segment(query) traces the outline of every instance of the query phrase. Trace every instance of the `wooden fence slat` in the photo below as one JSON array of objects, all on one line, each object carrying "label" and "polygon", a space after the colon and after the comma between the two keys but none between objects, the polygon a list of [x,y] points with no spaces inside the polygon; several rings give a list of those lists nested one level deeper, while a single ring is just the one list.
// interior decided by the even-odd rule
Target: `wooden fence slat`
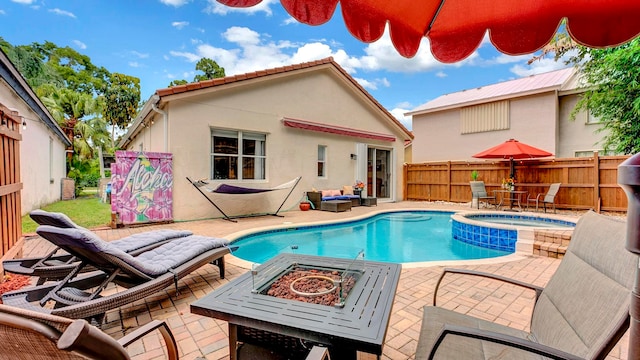
[{"label": "wooden fence slat", "polygon": [[[516,189],[527,191],[534,196],[539,193],[545,193],[551,183],[561,182],[562,186],[556,198],[556,208],[586,210],[590,209],[607,211],[626,212],[628,200],[617,183],[617,166],[629,156],[611,156],[601,157],[595,153],[594,157],[584,158],[541,159],[520,161],[516,164]],[[476,162],[458,161],[444,161],[414,164],[406,164],[404,168],[404,200],[463,202],[471,201],[470,183],[472,170],[477,170],[488,191],[499,189],[503,179],[509,176],[509,161],[480,161]]]}]

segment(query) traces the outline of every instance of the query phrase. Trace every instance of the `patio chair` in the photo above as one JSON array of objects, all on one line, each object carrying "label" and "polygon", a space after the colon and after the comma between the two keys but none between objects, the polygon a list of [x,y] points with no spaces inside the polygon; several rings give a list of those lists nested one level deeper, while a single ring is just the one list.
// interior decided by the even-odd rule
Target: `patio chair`
[{"label": "patio chair", "polygon": [[118,340],[116,340],[84,320],[74,320],[66,318],[8,306],[0,304],[0,342],[3,346],[0,359],[22,360],[41,359],[99,359],[109,360],[130,359],[126,347],[157,329],[164,340],[164,344],[169,360],[178,359],[178,351],[175,339],[165,321],[153,320]]},{"label": "patio chair", "polygon": [[[472,194],[472,199],[477,199],[477,208],[479,209],[481,200],[485,200],[488,205],[491,201],[495,207],[496,195],[492,196],[487,193],[484,182],[482,181],[470,181],[470,183]],[[474,204],[472,200],[471,206]]]},{"label": "patio chair", "polygon": [[[434,306],[425,306],[415,359],[547,359],[604,359],[629,327],[629,315],[631,294],[637,266],[637,256],[625,250],[626,226],[624,221],[594,213],[589,211],[579,219],[566,253],[557,270],[544,288],[495,275],[468,270],[445,269],[436,286],[434,297]],[[445,275],[450,273],[486,277],[534,290],[536,295],[529,331],[519,330],[436,306],[438,289]]]},{"label": "patio chair", "polygon": [[539,207],[539,203],[543,203],[544,211],[546,213],[546,204],[552,204],[554,213],[556,213],[555,204],[555,198],[559,190],[561,183],[554,183],[551,184],[547,193],[546,194],[542,193],[537,194],[535,198],[529,195],[527,197],[527,211],[529,208],[529,204],[535,203],[535,208],[537,213]]},{"label": "patio chair", "polygon": [[[3,261],[3,269],[7,272],[24,275],[38,277],[37,283],[42,284],[50,280],[60,280],[67,276],[80,262],[73,256],[67,253],[61,252],[59,247],[56,247],[44,257],[13,259]],[[166,229],[160,229],[132,235],[109,242],[115,247],[134,256],[154,248],[174,239],[188,236],[194,234],[190,231]],[[61,228],[76,228],[89,230],[76,224],[66,214],[37,209],[30,212],[30,217],[40,225],[48,225]],[[93,270],[88,267],[84,270]]]},{"label": "patio chair", "polygon": [[[90,231],[74,228],[59,228],[41,224],[36,233],[80,259],[80,264],[61,281],[5,293],[2,298],[3,303],[19,307],[36,308],[40,311],[71,318],[93,318],[100,323],[106,311],[141,299],[164,289],[172,284],[178,289],[177,281],[209,262],[219,267],[220,277],[224,279],[224,255],[229,254],[228,240],[195,235],[179,238],[134,257],[105,241]],[[124,287],[126,291],[102,293],[111,282]],[[86,265],[101,270],[88,274],[80,274]],[[46,306],[50,300],[54,303],[53,308]]]}]

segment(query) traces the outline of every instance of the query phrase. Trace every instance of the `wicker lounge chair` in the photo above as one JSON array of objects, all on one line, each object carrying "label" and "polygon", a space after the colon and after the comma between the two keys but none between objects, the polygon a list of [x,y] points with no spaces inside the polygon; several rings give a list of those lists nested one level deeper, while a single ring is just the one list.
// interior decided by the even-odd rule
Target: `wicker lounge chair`
[{"label": "wicker lounge chair", "polygon": [[[106,311],[144,298],[173,284],[177,287],[177,281],[207,263],[213,263],[220,268],[220,276],[224,279],[224,255],[230,252],[227,240],[193,235],[174,240],[134,257],[113,246],[110,242],[104,241],[92,232],[83,229],[69,228],[58,228],[42,224],[37,230],[38,234],[76,257],[80,260],[80,264],[62,281],[5,293],[2,298],[3,303],[20,307],[33,308],[56,315],[72,318],[93,318],[100,323]],[[104,295],[103,291],[112,282],[127,289],[124,291]],[[80,274],[86,265],[101,270],[86,274]],[[55,303],[53,309],[44,306],[50,301]]]},{"label": "wicker lounge chair", "polygon": [[[61,252],[59,247],[57,247],[42,258],[27,258],[7,260],[3,261],[3,269],[7,272],[18,274],[38,277],[38,284],[42,284],[49,280],[61,280],[71,272],[79,263],[75,257],[69,254]],[[117,240],[112,241],[111,244],[123,251],[135,256],[141,253],[154,248],[174,239],[191,235],[192,231],[163,229],[136,234]],[[63,213],[49,212],[37,209],[31,212],[30,217],[40,225],[48,225],[61,228],[78,228],[88,230],[78,225]],[[84,270],[91,270],[89,267]]]},{"label": "wicker lounge chair", "polygon": [[[582,216],[575,229],[570,244],[560,265],[544,289],[539,287],[493,275],[463,270],[446,269],[437,284],[434,296],[434,306],[425,307],[415,359],[547,359],[604,359],[628,328],[631,293],[637,266],[637,256],[625,250],[626,227],[624,221],[590,212]],[[441,308],[435,306],[438,288],[447,273],[465,274],[491,278],[535,290],[536,298],[529,331],[524,331]]]},{"label": "wicker lounge chair", "polygon": [[165,322],[154,320],[140,327],[117,341],[97,328],[89,324],[84,320],[75,320],[12,307],[0,304],[0,341],[2,348],[0,359],[22,360],[43,359],[93,359],[116,360],[130,358],[125,348],[153,331],[158,330],[163,338],[169,360],[178,359],[178,351],[175,339]]}]

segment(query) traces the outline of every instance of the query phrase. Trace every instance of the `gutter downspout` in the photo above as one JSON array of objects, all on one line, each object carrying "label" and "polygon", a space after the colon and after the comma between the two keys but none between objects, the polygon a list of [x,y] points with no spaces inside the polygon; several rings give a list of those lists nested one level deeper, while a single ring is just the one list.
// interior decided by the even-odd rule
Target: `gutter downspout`
[{"label": "gutter downspout", "polygon": [[162,115],[163,115],[164,131],[164,152],[168,152],[168,113],[165,111],[157,107],[157,102],[159,101],[159,97],[158,100],[152,103],[152,110]]}]

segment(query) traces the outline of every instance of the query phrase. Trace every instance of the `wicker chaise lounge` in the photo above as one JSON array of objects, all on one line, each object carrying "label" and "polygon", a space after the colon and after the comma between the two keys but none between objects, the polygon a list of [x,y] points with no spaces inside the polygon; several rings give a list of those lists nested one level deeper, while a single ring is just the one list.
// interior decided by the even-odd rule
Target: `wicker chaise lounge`
[{"label": "wicker chaise lounge", "polygon": [[[66,276],[80,263],[74,256],[59,250],[61,248],[57,247],[45,256],[40,258],[32,258],[12,259],[3,261],[3,267],[4,271],[16,274],[38,277],[38,285],[50,280],[61,280]],[[182,230],[160,229],[132,235],[110,242],[113,246],[134,256],[154,248],[174,239],[188,236],[194,234],[190,231]],[[37,209],[29,213],[30,217],[40,225],[48,225],[61,228],[77,228],[89,231],[73,222],[68,216],[62,213],[52,212]]]},{"label": "wicker chaise lounge", "polygon": [[[220,270],[220,276],[224,279],[224,256],[230,252],[227,240],[193,235],[177,239],[143,253],[135,257],[126,253],[87,230],[72,228],[58,228],[42,224],[37,230],[38,234],[76,257],[80,260],[80,264],[62,281],[5,293],[2,299],[5,304],[32,309],[70,318],[94,318],[100,323],[106,311],[144,298],[173,284],[177,287],[177,281],[205,264],[210,263],[217,265]],[[126,290],[105,295],[103,291],[111,282],[126,288]],[[101,270],[85,274],[80,273],[86,265]],[[49,300],[55,303],[53,309],[45,305]]]},{"label": "wicker chaise lounge", "polygon": [[4,305],[0,305],[0,342],[2,346],[0,353],[0,359],[22,360],[43,359],[85,359],[122,360],[131,359],[125,348],[153,331],[158,330],[164,341],[167,354],[170,360],[178,360],[178,351],[176,341],[166,323],[158,320],[154,320],[140,327],[117,341],[97,328],[89,324],[84,320],[74,320],[62,317],[25,310]]},{"label": "wicker chaise lounge", "polygon": [[[557,270],[544,289],[539,287],[493,275],[473,271],[446,269],[437,284],[434,296],[434,306],[425,307],[415,359],[604,359],[629,327],[630,320],[629,316],[631,293],[638,261],[636,256],[625,249],[626,227],[624,221],[588,211],[578,222],[565,255]],[[445,275],[450,273],[486,277],[535,290],[536,298],[529,331],[516,329],[435,306],[438,289]],[[452,281],[461,281],[452,274]]]}]

